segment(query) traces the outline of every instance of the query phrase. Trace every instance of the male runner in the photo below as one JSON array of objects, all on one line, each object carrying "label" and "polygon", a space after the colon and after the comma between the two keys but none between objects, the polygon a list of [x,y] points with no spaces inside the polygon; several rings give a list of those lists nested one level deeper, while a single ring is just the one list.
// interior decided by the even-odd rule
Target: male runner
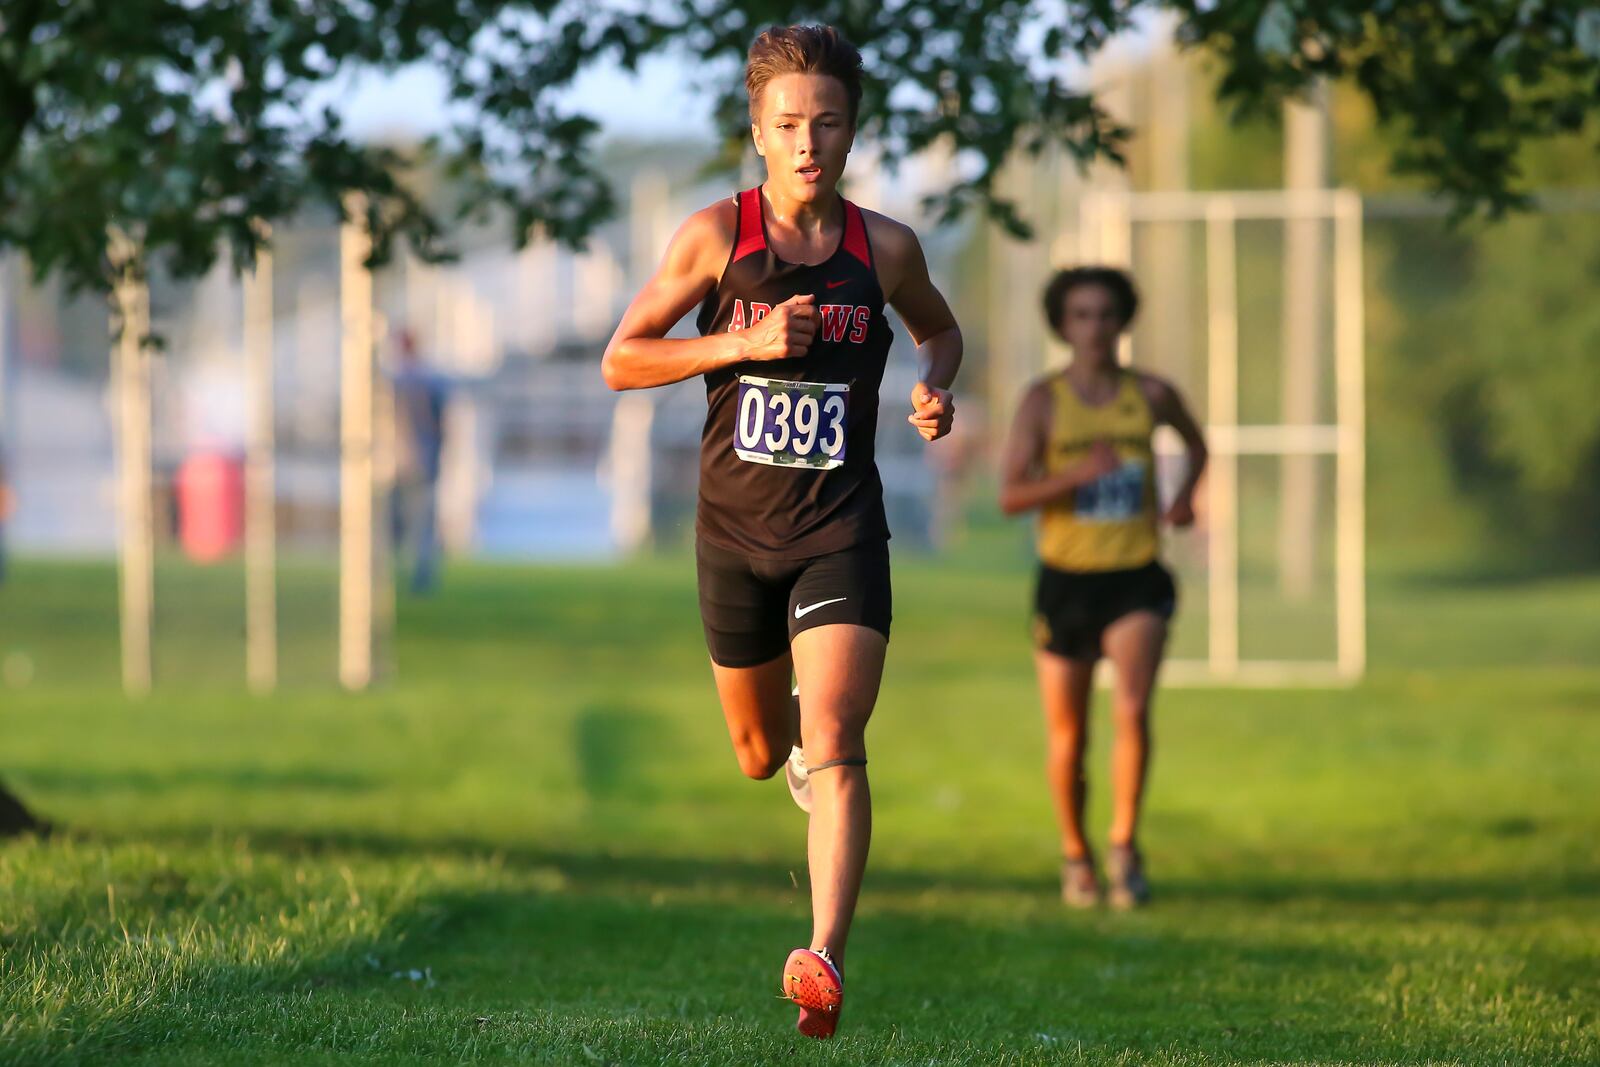
[{"label": "male runner", "polygon": [[[801,1008],[798,1026],[808,1037],[831,1037],[839,1016],[846,942],[867,857],[871,822],[864,731],[878,693],[891,621],[888,529],[874,453],[879,389],[892,336],[883,305],[892,305],[917,345],[925,373],[912,392],[909,422],[929,442],[949,433],[954,407],[950,388],[962,358],[961,335],[910,228],[845,201],[837,189],[855,134],[862,88],[859,52],[831,26],[791,26],[762,32],[750,49],[746,77],[754,143],[768,170],[764,184],[694,213],[676,233],[655,276],[631,302],[605,353],[602,371],[613,389],[649,388],[704,375],[709,406],[702,441],[697,533],[700,606],[716,686],[741,770],[763,780],[789,763],[791,791],[810,812],[808,851],[813,903],[812,941],[788,956],[782,991]],[[666,339],[666,332],[697,307],[700,338]]]}]

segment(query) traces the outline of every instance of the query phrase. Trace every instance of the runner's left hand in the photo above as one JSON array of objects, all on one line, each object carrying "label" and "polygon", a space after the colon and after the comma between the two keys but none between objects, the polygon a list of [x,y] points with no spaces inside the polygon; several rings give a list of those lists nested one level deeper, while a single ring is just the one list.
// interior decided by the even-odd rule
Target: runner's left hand
[{"label": "runner's left hand", "polygon": [[1176,498],[1167,509],[1164,516],[1164,521],[1173,527],[1182,528],[1192,525],[1195,520],[1192,498],[1189,494],[1183,494]]},{"label": "runner's left hand", "polygon": [[925,441],[933,441],[950,433],[955,409],[953,395],[950,391],[931,386],[919,381],[912,391],[911,400],[914,410],[908,419]]}]

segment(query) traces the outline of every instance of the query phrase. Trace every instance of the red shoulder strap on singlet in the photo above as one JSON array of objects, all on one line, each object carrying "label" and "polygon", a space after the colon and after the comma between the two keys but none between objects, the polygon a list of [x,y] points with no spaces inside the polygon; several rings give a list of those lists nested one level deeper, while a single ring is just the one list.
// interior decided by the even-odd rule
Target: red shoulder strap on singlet
[{"label": "red shoulder strap on singlet", "polygon": [[865,266],[872,268],[870,249],[867,238],[864,220],[859,209],[853,202],[845,201],[845,230],[843,240],[843,247],[846,252],[854,256]]},{"label": "red shoulder strap on singlet", "polygon": [[762,222],[761,197],[759,187],[741,192],[737,195],[739,214],[738,242],[735,247],[733,257],[735,263],[750,254],[762,251],[767,247]]}]

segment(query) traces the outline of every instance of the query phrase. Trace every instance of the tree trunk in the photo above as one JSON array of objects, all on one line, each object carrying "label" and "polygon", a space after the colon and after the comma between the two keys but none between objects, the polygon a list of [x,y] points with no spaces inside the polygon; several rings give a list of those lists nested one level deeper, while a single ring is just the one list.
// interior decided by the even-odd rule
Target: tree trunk
[{"label": "tree trunk", "polygon": [[38,819],[16,798],[2,786],[0,786],[0,838],[15,836],[27,833],[45,833],[49,825]]}]

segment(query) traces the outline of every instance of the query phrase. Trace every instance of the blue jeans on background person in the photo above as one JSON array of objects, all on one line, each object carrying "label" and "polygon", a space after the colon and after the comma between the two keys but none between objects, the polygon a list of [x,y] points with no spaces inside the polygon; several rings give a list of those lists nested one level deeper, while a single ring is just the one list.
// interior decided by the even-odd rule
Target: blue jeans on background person
[{"label": "blue jeans on background person", "polygon": [[391,494],[390,504],[393,544],[397,563],[402,569],[406,566],[408,550],[412,554],[409,587],[413,594],[426,596],[437,586],[441,555],[437,525],[437,480],[418,480],[397,484]]}]

